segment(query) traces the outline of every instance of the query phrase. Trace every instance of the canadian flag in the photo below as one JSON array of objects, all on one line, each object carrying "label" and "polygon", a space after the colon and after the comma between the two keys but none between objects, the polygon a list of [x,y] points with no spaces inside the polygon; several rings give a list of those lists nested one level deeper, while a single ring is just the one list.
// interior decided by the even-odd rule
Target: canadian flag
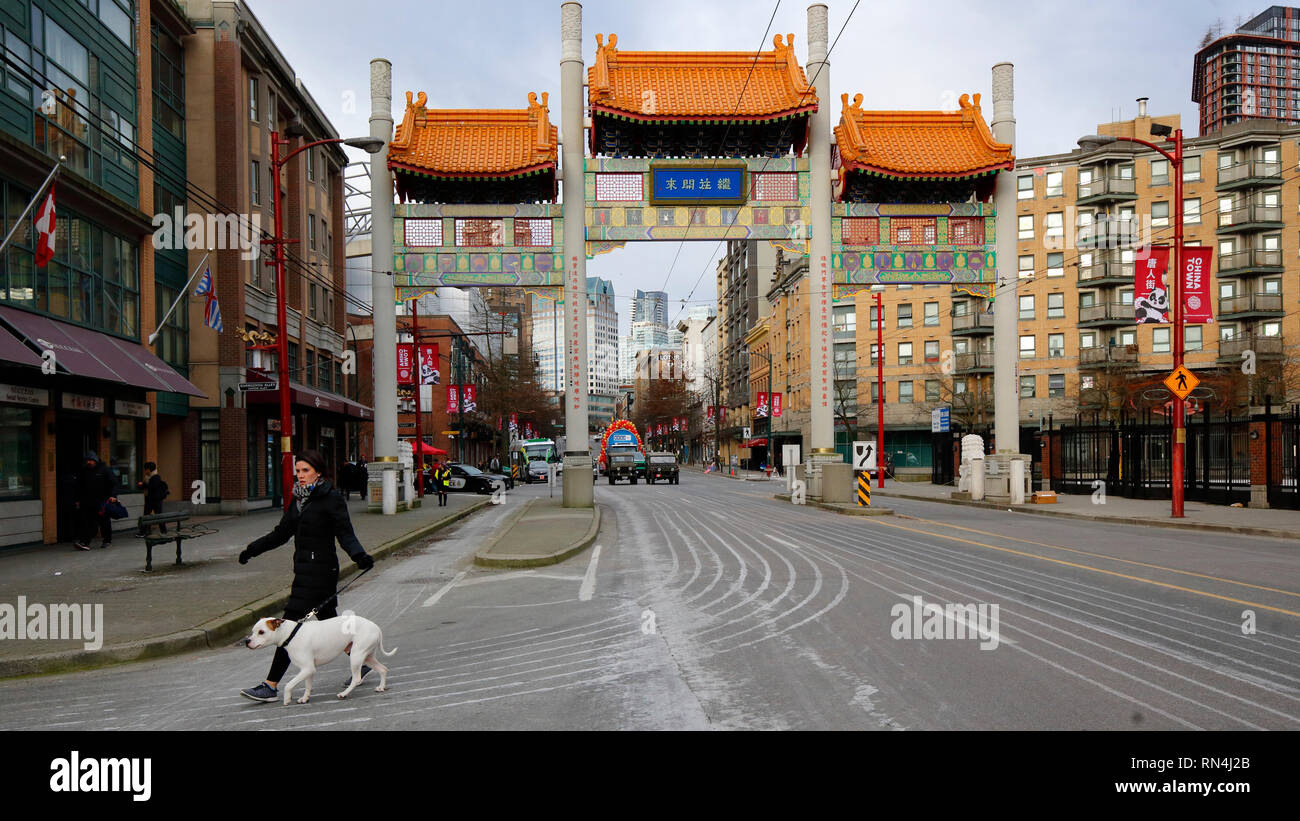
[{"label": "canadian flag", "polygon": [[55,242],[54,237],[56,216],[53,184],[51,189],[40,208],[36,218],[37,240],[35,254],[35,260],[37,267],[45,267],[55,254]]}]

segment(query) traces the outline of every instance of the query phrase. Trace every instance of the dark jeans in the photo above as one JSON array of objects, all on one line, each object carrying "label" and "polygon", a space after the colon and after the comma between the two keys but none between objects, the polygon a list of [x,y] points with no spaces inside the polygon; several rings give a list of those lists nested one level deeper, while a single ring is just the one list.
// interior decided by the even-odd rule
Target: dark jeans
[{"label": "dark jeans", "polygon": [[104,543],[112,543],[112,520],[107,516],[100,516],[99,511],[99,505],[89,505],[84,502],[78,512],[78,540],[84,544],[88,544],[98,528]]},{"label": "dark jeans", "polygon": [[[271,667],[265,680],[279,683],[290,665],[290,657],[285,649],[277,647],[273,659]],[[317,620],[322,620],[337,617],[337,599],[333,598],[327,605],[321,607],[317,614]],[[305,617],[307,612],[294,609],[286,609],[282,618],[298,621]]]},{"label": "dark jeans", "polygon": [[[143,514],[144,515],[162,514],[162,509],[161,501],[156,502],[152,502],[145,500]],[[149,525],[139,531],[140,536],[146,535],[151,531],[153,526]],[[158,526],[161,534],[167,534],[167,525],[161,522]]]},{"label": "dark jeans", "polygon": [[439,485],[436,491],[439,499],[439,506],[446,506],[448,491],[446,485]]}]

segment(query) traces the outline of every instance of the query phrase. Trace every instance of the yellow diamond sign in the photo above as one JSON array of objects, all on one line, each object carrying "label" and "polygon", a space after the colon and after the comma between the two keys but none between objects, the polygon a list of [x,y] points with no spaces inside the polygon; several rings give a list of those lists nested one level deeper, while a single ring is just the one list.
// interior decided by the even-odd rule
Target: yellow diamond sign
[{"label": "yellow diamond sign", "polygon": [[1180,365],[1177,369],[1172,372],[1164,381],[1165,386],[1181,400],[1185,400],[1190,393],[1200,384],[1200,380],[1189,370],[1184,366]]}]

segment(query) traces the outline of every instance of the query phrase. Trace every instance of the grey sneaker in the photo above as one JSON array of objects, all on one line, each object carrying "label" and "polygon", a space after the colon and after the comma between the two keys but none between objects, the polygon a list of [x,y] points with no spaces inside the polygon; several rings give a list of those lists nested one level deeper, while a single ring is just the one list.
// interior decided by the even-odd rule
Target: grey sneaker
[{"label": "grey sneaker", "polygon": [[270,686],[264,682],[254,687],[241,690],[241,695],[252,700],[265,703],[276,701],[278,692],[276,688]]}]

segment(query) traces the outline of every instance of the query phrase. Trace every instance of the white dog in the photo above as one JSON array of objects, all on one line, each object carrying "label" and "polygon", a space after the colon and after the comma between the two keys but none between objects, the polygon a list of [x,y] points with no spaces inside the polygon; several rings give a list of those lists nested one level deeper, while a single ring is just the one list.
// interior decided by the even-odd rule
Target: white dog
[{"label": "white dog", "polygon": [[376,692],[385,692],[388,668],[377,659],[376,649],[389,657],[397,651],[383,649],[381,629],[374,622],[355,615],[352,611],[344,611],[343,615],[321,621],[314,620],[301,622],[277,618],[263,618],[257,622],[245,643],[251,650],[274,644],[285,649],[293,663],[299,667],[297,674],[284,686],[283,703],[288,706],[292,690],[300,682],[305,682],[305,691],[298,703],[307,703],[310,697],[313,677],[318,667],[328,662],[349,649],[351,678],[345,690],[337,694],[339,699],[345,699],[360,682],[362,666],[366,664],[379,672],[381,680]]}]

